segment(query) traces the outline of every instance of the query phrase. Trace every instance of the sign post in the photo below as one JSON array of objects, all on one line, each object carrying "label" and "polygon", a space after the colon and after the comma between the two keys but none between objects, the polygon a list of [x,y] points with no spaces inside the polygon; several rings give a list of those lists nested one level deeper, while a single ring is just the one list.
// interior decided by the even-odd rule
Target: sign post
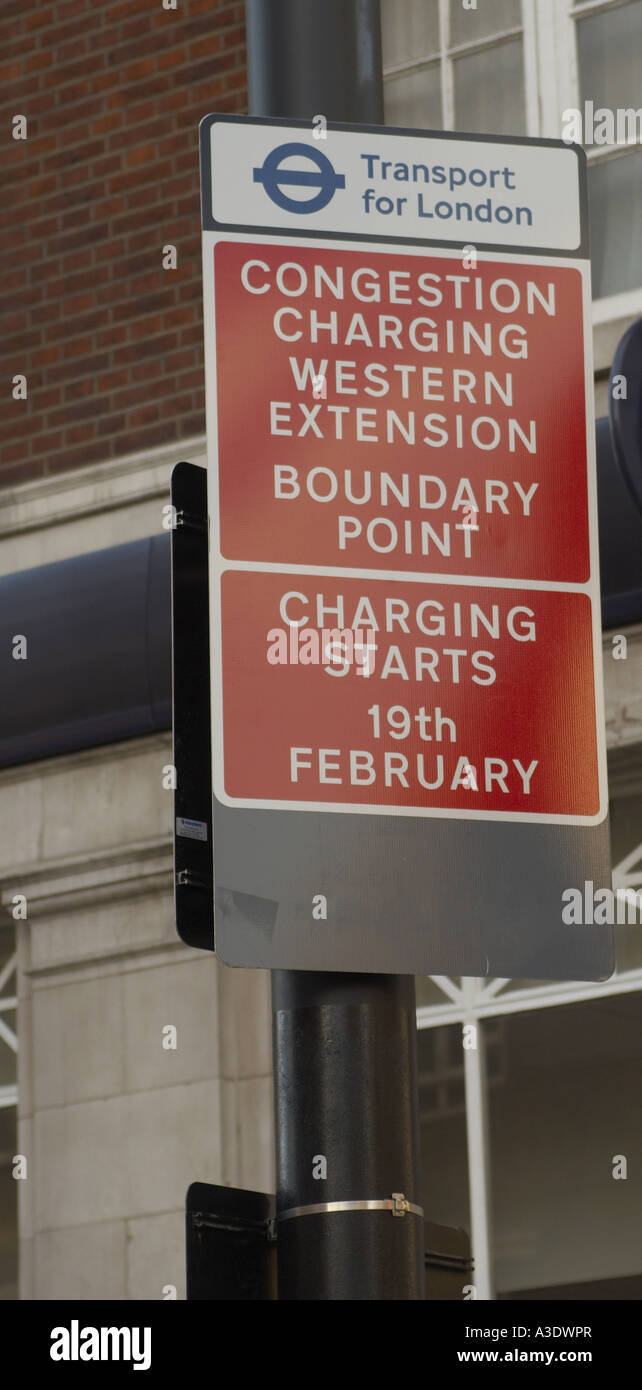
[{"label": "sign post", "polygon": [[[597,923],[568,921],[566,892],[609,883],[605,737],[602,696],[585,162],[581,150],[554,142],[211,116],[201,124],[210,489],[215,831],[218,881],[231,889],[217,923],[217,950],[227,962],[305,969],[369,970],[600,979],[612,968],[610,933]],[[404,924],[389,932],[402,895]]]},{"label": "sign post", "polygon": [[379,0],[246,0],[251,118],[210,115],[201,126],[208,457],[216,951],[229,964],[273,968],[274,1048],[279,1298],[423,1298],[414,973],[602,979],[612,969],[612,940],[592,916],[580,929],[563,916],[565,890],[610,881],[601,685],[585,167],[580,152],[557,143],[382,129]]}]

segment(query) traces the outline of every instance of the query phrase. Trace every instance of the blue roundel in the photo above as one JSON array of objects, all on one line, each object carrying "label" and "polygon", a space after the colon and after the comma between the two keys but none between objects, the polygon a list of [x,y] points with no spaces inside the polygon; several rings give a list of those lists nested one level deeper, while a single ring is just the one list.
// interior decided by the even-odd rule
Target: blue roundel
[{"label": "blue roundel", "polygon": [[[345,187],[345,176],[336,173],[329,159],[319,150],[299,142],[288,142],[277,147],[267,155],[262,167],[253,169],[254,182],[262,183],[267,194],[276,205],[289,212],[310,214],[323,209],[331,200],[336,190]],[[293,155],[304,156],[315,166],[313,170],[281,169],[281,161]],[[300,201],[292,198],[282,191],[282,185],[318,188],[310,199]]]}]

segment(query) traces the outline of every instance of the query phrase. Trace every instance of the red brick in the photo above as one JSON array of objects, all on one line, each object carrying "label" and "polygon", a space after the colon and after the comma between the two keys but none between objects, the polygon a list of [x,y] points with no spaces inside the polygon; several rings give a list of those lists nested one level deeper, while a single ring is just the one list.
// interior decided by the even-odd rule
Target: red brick
[{"label": "red brick", "polygon": [[99,177],[102,181],[106,175],[118,171],[122,165],[118,156],[111,155],[104,156],[100,159],[92,163],[91,170],[92,177]]},{"label": "red brick", "polygon": [[50,368],[48,374],[49,381],[55,383],[68,383],[74,375],[78,376],[91,374],[95,376],[109,365],[109,355],[105,353],[85,356],[74,360],[66,359],[56,366]]},{"label": "red brick", "polygon": [[[7,438],[10,449],[0,480],[42,476],[203,432],[203,361],[197,127],[199,117],[214,109],[241,111],[247,104],[242,4],[212,0],[181,0],[178,12],[163,12],[159,0],[40,0],[41,12],[33,29],[27,26],[37,9],[36,0],[24,0],[7,43],[1,49],[6,91],[14,83],[13,110],[25,109],[30,119],[30,139],[23,148],[6,149],[4,206],[0,208],[0,223],[5,223],[5,313],[0,354],[8,353],[4,374],[10,378],[17,359],[30,379],[29,403],[10,423],[28,432]],[[162,272],[161,247],[171,242],[179,248],[178,271]],[[16,219],[25,232],[14,245]]]},{"label": "red brick", "polygon": [[[87,52],[87,38],[83,35],[71,40],[66,43],[57,45],[55,53],[57,63],[66,63]],[[94,76],[92,71],[92,83],[94,80]],[[49,60],[51,63],[51,54]]]},{"label": "red brick", "polygon": [[34,481],[43,476],[45,469],[44,460],[30,459],[25,463],[17,464],[12,468],[2,468],[0,475],[0,486],[7,488],[15,486],[27,481]]},{"label": "red brick", "polygon": [[120,348],[118,354],[118,362],[123,363],[137,361],[144,356],[152,358],[157,362],[161,361],[164,353],[176,347],[178,339],[176,333],[168,333],[155,337],[148,337],[141,333],[139,339],[130,345]]},{"label": "red brick", "polygon": [[37,28],[46,26],[54,21],[54,12],[53,8],[45,9],[36,8],[36,9],[24,16],[25,27],[29,31]]},{"label": "red brick", "polygon": [[126,389],[119,390],[117,398],[119,407],[130,410],[137,406],[146,404],[156,392],[157,380],[154,371],[149,369],[154,365],[147,362],[147,376],[143,377],[139,371],[138,380],[143,383]]},{"label": "red brick", "polygon": [[205,425],[204,402],[198,410],[189,415],[182,418],[181,423],[181,434],[186,438],[200,435],[205,433]]},{"label": "red brick", "polygon": [[171,397],[167,397],[162,401],[160,409],[163,416],[175,417],[181,414],[191,411],[194,403],[191,394],[180,396],[173,393]]},{"label": "red brick", "polygon": [[86,356],[91,352],[92,346],[92,341],[90,336],[83,339],[74,339],[63,346],[63,354],[65,358],[73,358]]},{"label": "red brick", "polygon": [[245,49],[245,41],[246,37],[244,25],[237,25],[230,28],[224,29],[221,34],[221,40],[223,45],[226,49],[237,48],[244,53]]},{"label": "red brick", "polygon": [[128,281],[128,292],[133,297],[144,295],[155,292],[160,294],[164,287],[164,283],[161,279],[162,272],[158,271],[151,274],[146,275]]},{"label": "red brick", "polygon": [[122,325],[110,325],[98,329],[96,335],[96,344],[99,348],[118,346],[126,342],[128,335],[126,326]]},{"label": "red brick", "polygon": [[122,124],[123,118],[122,112],[117,111],[107,115],[100,115],[93,123],[91,129],[92,135],[103,135],[118,127]]},{"label": "red brick", "polygon": [[76,315],[83,312],[91,307],[94,302],[93,293],[84,294],[67,297],[63,300],[63,311],[67,316]]},{"label": "red brick", "polygon": [[47,465],[47,474],[69,470],[78,467],[86,467],[93,463],[102,462],[105,458],[105,445],[103,441],[94,444],[84,445],[74,448],[66,449],[62,452],[49,458]]},{"label": "red brick", "polygon": [[106,394],[114,390],[125,386],[128,380],[128,375],[127,371],[121,369],[112,371],[104,374],[99,378],[96,384],[97,391],[101,394]]},{"label": "red brick", "polygon": [[[126,300],[122,303],[114,306],[112,310],[113,321],[118,322],[130,320],[133,313],[139,316],[152,315],[159,306],[159,300],[166,301],[169,292],[170,302],[174,301],[175,289],[162,295],[157,293],[144,296],[140,296],[133,300]],[[151,320],[152,324],[158,321],[159,327],[151,331],[160,331],[160,317],[156,315]],[[131,326],[136,327],[135,323]]]},{"label": "red brick", "polygon": [[31,354],[31,361],[33,366],[47,366],[58,361],[60,356],[60,349],[56,346],[49,346]]},{"label": "red brick", "polygon": [[149,100],[136,105],[133,104],[128,107],[128,122],[131,128],[133,129],[154,117],[160,109],[159,102],[153,100]]},{"label": "red brick", "polygon": [[59,403],[62,394],[58,388],[52,388],[46,391],[39,390],[35,396],[35,405],[38,411],[44,411]]},{"label": "red brick", "polygon": [[85,249],[75,252],[72,256],[63,257],[61,264],[62,270],[65,275],[84,269],[91,265],[93,257],[91,248],[87,247]]},{"label": "red brick", "polygon": [[56,176],[52,174],[32,180],[28,185],[28,195],[30,199],[35,200],[55,190],[57,182]]},{"label": "red brick", "polygon": [[95,388],[95,384],[91,378],[82,378],[64,385],[64,395],[65,401],[72,401],[86,398],[92,394]]},{"label": "red brick", "polygon": [[120,196],[92,202],[92,218],[97,222],[106,221],[123,210],[125,203],[124,197]]},{"label": "red brick", "polygon": [[146,57],[125,67],[122,73],[122,82],[126,84],[137,81],[141,78],[152,76],[154,69],[154,59],[147,55]]},{"label": "red brick", "polygon": [[12,402],[13,412],[11,418],[5,410],[2,426],[2,436],[9,440],[21,438],[29,438],[33,433],[33,425],[32,421],[25,412],[26,402]]},{"label": "red brick", "polygon": [[9,317],[5,317],[3,321],[3,328],[5,339],[5,343],[8,336],[13,333],[19,333],[27,327],[26,313],[20,313]]},{"label": "red brick", "polygon": [[26,457],[29,453],[30,441],[26,438],[11,444],[4,444],[2,451],[2,459],[0,465],[0,486],[8,486],[5,474],[5,467],[7,463],[12,463]]},{"label": "red brick", "polygon": [[47,287],[47,293],[49,293],[49,283],[60,274],[61,261],[55,261],[46,260],[42,261],[38,261],[29,268],[29,278],[34,286],[41,281],[46,281]]},{"label": "red brick", "polygon": [[193,319],[193,310],[189,305],[182,304],[171,310],[164,315],[164,320],[167,327],[183,324],[190,324]]},{"label": "red brick", "polygon": [[120,434],[124,432],[125,428],[125,416],[122,414],[110,415],[98,421],[98,427],[97,432],[99,436]]},{"label": "red brick", "polygon": [[16,288],[22,286],[26,287],[28,283],[28,273],[26,269],[17,269],[15,270],[7,270],[4,276],[4,283],[7,287]]},{"label": "red brick", "polygon": [[152,184],[146,185],[143,189],[131,190],[126,194],[126,206],[130,211],[138,209],[151,211],[155,205],[161,201],[160,196],[160,190],[158,184]]},{"label": "red brick", "polygon": [[204,351],[204,342],[203,333],[202,314],[199,314],[199,322],[183,329],[180,336],[181,345],[187,344],[196,346]]},{"label": "red brick", "polygon": [[207,37],[191,43],[189,49],[190,58],[195,58],[204,57],[219,51],[223,41],[222,36],[218,34],[212,34]]},{"label": "red brick", "polygon": [[0,81],[3,85],[12,81],[20,79],[23,69],[23,61],[19,59],[0,67]]},{"label": "red brick", "polygon": [[[43,325],[56,323],[59,318],[59,304],[52,303],[48,305],[39,306],[31,310],[29,316],[30,322],[42,328]],[[55,336],[59,336],[56,332]]]},{"label": "red brick", "polygon": [[142,165],[152,165],[154,161],[156,152],[154,146],[150,144],[146,144],[130,148],[126,155],[125,162],[127,167],[136,167]]},{"label": "red brick", "polygon": [[77,141],[73,141],[73,135],[68,137],[62,144],[60,149],[54,154],[50,155],[47,161],[48,170],[57,169],[66,170],[69,166],[81,161],[84,167],[92,158],[97,157],[103,153],[103,142],[96,140],[92,142],[87,141],[87,128],[80,125],[77,134]]},{"label": "red brick", "polygon": [[135,452],[145,448],[149,448],[169,442],[176,437],[176,430],[169,422],[158,425],[148,425],[143,429],[130,429],[123,441],[123,453]]},{"label": "red brick", "polygon": [[74,83],[82,80],[86,80],[93,75],[93,71],[104,63],[104,58],[93,54],[89,62],[86,57],[78,61],[65,64],[61,62],[61,47],[54,48],[55,64],[45,75],[43,85],[46,90],[52,87],[65,88],[68,83]]},{"label": "red brick", "polygon": [[202,368],[198,368],[178,375],[174,383],[176,392],[193,391],[201,389],[204,381]]},{"label": "red brick", "polygon": [[69,428],[65,431],[65,445],[72,445],[89,442],[96,435],[96,427],[95,422]]},{"label": "red brick", "polygon": [[150,38],[150,25],[149,4],[145,6],[146,12],[138,17],[132,17],[127,21],[119,24],[118,29],[119,40],[124,41],[138,35],[144,35],[148,43]]},{"label": "red brick", "polygon": [[125,245],[122,240],[107,242],[102,244],[95,249],[96,260],[112,260],[120,256],[124,253]]},{"label": "red brick", "polygon": [[129,410],[127,418],[128,428],[135,429],[153,423],[159,419],[160,409],[158,404],[153,403],[130,411]]},{"label": "red brick", "polygon": [[84,28],[88,21],[91,24],[93,0],[62,0],[57,6],[57,16],[60,20],[65,21],[76,18],[82,18]]},{"label": "red brick", "polygon": [[168,176],[171,172],[171,164],[168,159],[163,162],[156,162],[152,169],[146,168],[116,174],[109,181],[109,190],[115,192],[140,186],[143,177],[150,181],[160,180]]},{"label": "red brick", "polygon": [[92,85],[95,93],[99,93],[117,85],[119,80],[119,76],[118,72],[106,71],[92,77]]},{"label": "red brick", "polygon": [[[58,23],[40,36],[40,43],[42,47],[46,47],[55,52],[66,42],[71,41],[77,36],[79,32],[85,33],[93,28],[97,17],[90,12],[84,18],[82,25],[75,23]],[[92,51],[95,45],[95,38],[92,34]]]}]

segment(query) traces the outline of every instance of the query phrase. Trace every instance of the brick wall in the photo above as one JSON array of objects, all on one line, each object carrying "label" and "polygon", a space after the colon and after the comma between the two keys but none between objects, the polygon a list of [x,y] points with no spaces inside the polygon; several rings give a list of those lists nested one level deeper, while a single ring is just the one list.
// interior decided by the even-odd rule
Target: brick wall
[{"label": "brick wall", "polygon": [[[0,91],[3,110],[3,196],[0,202],[3,330],[0,347],[3,406],[0,423],[0,488],[196,434],[204,429],[198,140],[198,122],[209,111],[242,112],[247,109],[243,0],[177,0],[177,10],[165,10],[159,0],[22,0],[4,8],[0,20]],[[13,140],[11,118],[19,113],[28,116],[28,140]],[[177,246],[178,269],[162,270],[162,247],[170,242]],[[12,378],[19,373],[28,377],[27,401],[12,399]]]}]

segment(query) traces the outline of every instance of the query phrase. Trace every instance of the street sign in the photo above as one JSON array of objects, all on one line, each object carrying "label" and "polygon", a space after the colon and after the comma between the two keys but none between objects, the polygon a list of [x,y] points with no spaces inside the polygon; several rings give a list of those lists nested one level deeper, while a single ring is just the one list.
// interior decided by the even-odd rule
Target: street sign
[{"label": "street sign", "polygon": [[227,963],[308,969],[602,979],[613,967],[609,926],[568,921],[566,890],[610,885],[596,506],[585,163],[581,150],[556,142],[333,126],[213,115],[201,124],[209,513],[216,950]]}]

